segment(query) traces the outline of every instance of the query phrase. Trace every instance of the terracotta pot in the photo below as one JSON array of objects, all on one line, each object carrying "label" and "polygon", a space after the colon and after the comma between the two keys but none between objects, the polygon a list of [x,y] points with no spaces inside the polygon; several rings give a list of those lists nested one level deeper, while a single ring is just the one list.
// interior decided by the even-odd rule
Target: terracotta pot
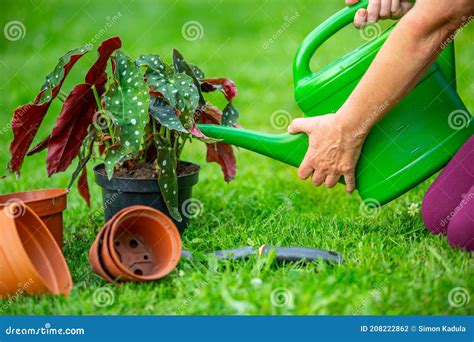
[{"label": "terracotta pot", "polygon": [[37,214],[27,206],[19,204],[10,204],[0,208],[0,297],[15,296],[24,292],[31,294],[40,294],[47,293],[68,295],[72,289],[73,283],[69,270],[61,250],[46,226]]},{"label": "terracotta pot", "polygon": [[105,242],[106,236],[108,237],[110,229],[110,224],[123,212],[128,208],[126,208],[121,210],[110,220],[105,224],[99,232],[90,250],[89,255],[89,262],[94,272],[109,282],[113,282],[120,281],[120,278],[115,279],[110,270],[111,268],[115,270],[115,275],[121,272],[116,268],[115,268],[110,255],[107,248],[103,248]]},{"label": "terracotta pot", "polygon": [[[179,261],[181,253],[181,240],[178,230],[170,218],[161,212],[150,207],[142,206],[134,206],[123,209],[118,213],[103,227],[91,249],[90,256],[90,262],[94,271],[108,281],[115,279],[119,281],[147,281],[156,280],[166,276],[174,269]],[[102,238],[103,244],[99,245]]]},{"label": "terracotta pot", "polygon": [[109,282],[114,282],[114,280],[107,270],[103,267],[103,258],[101,249],[103,244],[105,232],[108,227],[107,223],[100,231],[95,240],[90,250],[89,255],[89,262],[91,266],[93,271]]},{"label": "terracotta pot", "polygon": [[63,244],[63,212],[67,206],[67,197],[68,189],[56,188],[53,189],[33,190],[34,191],[20,192],[0,195],[0,208],[11,203],[17,203],[29,206],[41,219],[44,222],[59,246],[62,250]]}]

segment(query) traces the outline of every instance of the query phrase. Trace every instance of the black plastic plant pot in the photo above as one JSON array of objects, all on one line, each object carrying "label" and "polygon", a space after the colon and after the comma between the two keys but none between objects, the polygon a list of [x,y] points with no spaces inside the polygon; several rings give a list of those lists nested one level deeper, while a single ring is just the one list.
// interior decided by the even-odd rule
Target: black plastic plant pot
[{"label": "black plastic plant pot", "polygon": [[183,214],[183,209],[185,212],[186,201],[192,198],[192,187],[198,183],[199,173],[199,165],[181,161],[180,163],[189,166],[193,165],[196,166],[196,171],[187,175],[178,176],[178,207],[182,217],[181,223],[171,217],[164,201],[156,179],[139,179],[119,177],[114,177],[110,180],[106,177],[103,164],[97,165],[94,169],[96,183],[102,188],[102,192],[105,223],[119,211],[127,207],[138,205],[148,206],[156,209],[164,213],[173,220],[173,221],[181,233],[188,225],[189,214],[187,215]]}]

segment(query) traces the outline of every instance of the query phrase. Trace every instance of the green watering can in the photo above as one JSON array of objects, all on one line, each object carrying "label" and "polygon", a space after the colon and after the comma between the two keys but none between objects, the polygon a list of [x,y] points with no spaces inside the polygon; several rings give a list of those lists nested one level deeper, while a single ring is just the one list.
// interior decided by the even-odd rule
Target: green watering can
[{"label": "green watering can", "polygon": [[[365,142],[356,170],[356,179],[358,192],[367,205],[376,206],[385,204],[403,194],[441,169],[474,132],[474,121],[456,91],[454,45],[450,44],[413,90],[383,119],[372,129]],[[368,0],[364,0],[357,4],[343,9],[324,22],[306,37],[296,54],[293,67],[296,102],[306,117],[335,113],[344,103],[366,71],[393,28],[393,26],[377,37],[355,50],[330,64],[318,72],[312,72],[309,65],[312,57],[316,51],[325,41],[344,27],[351,24],[357,10],[368,5]],[[200,130],[209,137],[220,139],[224,142],[245,148],[296,167],[302,162],[308,147],[308,140],[306,134],[270,134],[244,129],[211,125],[199,125]]]}]

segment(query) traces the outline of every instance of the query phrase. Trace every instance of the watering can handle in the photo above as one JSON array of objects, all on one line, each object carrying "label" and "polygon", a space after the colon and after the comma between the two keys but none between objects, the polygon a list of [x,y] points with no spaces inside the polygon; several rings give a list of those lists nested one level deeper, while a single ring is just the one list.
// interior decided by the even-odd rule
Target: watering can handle
[{"label": "watering can handle", "polygon": [[357,11],[362,8],[366,8],[368,5],[368,0],[361,0],[357,4],[350,6],[344,8],[325,21],[315,29],[306,37],[296,53],[293,69],[294,73],[295,82],[313,74],[310,68],[310,62],[317,49],[332,36],[347,25],[353,22],[353,19]]}]

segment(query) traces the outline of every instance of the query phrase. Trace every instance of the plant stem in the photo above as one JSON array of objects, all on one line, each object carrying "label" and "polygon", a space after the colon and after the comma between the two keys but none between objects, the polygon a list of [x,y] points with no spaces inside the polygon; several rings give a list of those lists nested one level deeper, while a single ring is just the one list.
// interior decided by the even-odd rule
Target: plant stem
[{"label": "plant stem", "polygon": [[102,109],[102,107],[98,93],[96,88],[94,84],[91,88],[93,92],[96,102],[98,110]]},{"label": "plant stem", "polygon": [[57,97],[60,101],[64,103],[65,101],[67,96],[66,93],[65,93],[61,90],[60,90],[57,96]]}]

